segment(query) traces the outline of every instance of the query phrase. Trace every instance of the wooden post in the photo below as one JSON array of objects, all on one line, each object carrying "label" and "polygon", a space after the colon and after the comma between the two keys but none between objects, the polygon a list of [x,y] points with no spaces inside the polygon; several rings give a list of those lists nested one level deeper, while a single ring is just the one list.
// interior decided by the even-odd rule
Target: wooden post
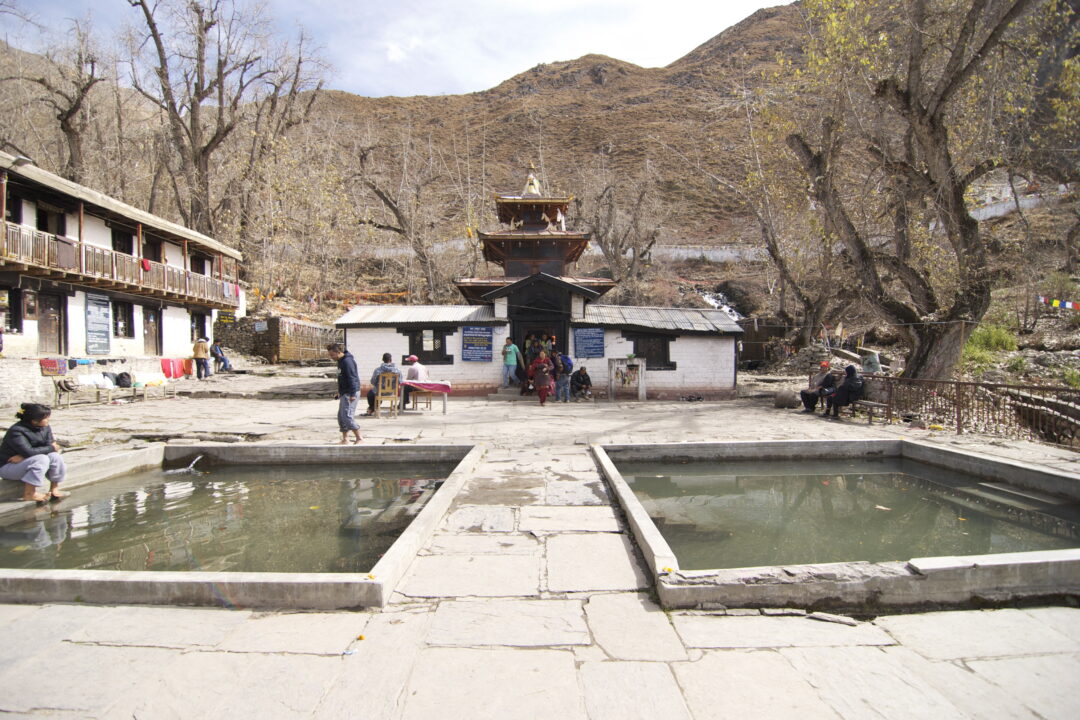
[{"label": "wooden post", "polygon": [[79,251],[79,267],[80,273],[85,273],[85,250],[83,242],[84,240],[84,227],[85,219],[84,204],[81,200],[79,203],[78,229]]},{"label": "wooden post", "polygon": [[143,255],[144,251],[143,242],[143,227],[141,223],[137,223],[137,262],[139,277],[139,281],[140,285],[144,284],[143,273]]},{"label": "wooden post", "polygon": [[189,242],[186,238],[183,241],[183,257],[184,263],[183,267],[185,272],[184,276],[185,292],[186,295],[190,295],[190,267]]}]

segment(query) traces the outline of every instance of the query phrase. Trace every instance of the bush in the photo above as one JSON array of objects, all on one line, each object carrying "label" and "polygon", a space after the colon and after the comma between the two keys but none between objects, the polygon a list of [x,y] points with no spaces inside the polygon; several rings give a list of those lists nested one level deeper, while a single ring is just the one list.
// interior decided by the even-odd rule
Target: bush
[{"label": "bush", "polygon": [[1009,360],[1006,366],[1006,369],[1014,374],[1021,375],[1027,372],[1028,366],[1026,358],[1023,355],[1019,355]]},{"label": "bush", "polygon": [[969,341],[965,346],[962,354],[961,361],[966,369],[976,375],[980,375],[994,364],[995,357],[992,351],[973,344]]},{"label": "bush", "polygon": [[1072,368],[1066,368],[1063,373],[1063,380],[1066,385],[1074,389],[1080,389],[1080,371]]},{"label": "bush", "polygon": [[980,325],[974,330],[966,343],[964,353],[968,353],[968,348],[975,348],[987,351],[1017,351],[1016,335],[1007,328],[999,325]]}]

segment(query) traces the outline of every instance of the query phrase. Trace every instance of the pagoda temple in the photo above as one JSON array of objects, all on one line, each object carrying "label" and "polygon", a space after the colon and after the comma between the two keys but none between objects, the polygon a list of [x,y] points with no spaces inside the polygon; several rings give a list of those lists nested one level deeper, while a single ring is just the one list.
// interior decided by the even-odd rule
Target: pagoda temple
[{"label": "pagoda temple", "polygon": [[555,335],[562,352],[569,352],[566,342],[574,297],[595,300],[614,287],[615,281],[605,278],[568,276],[567,268],[581,257],[589,244],[589,233],[567,230],[565,217],[573,198],[569,196],[543,196],[538,179],[530,173],[521,194],[497,194],[495,198],[497,217],[503,227],[496,231],[478,233],[485,260],[504,269],[500,277],[458,279],[454,283],[469,304],[505,306],[513,331],[512,336],[519,345],[528,334]]},{"label": "pagoda temple", "polygon": [[357,305],[336,321],[360,367],[362,377],[380,364],[382,352],[390,352],[399,364],[413,354],[427,367],[431,377],[452,385],[454,395],[484,395],[505,399],[505,393],[496,393],[502,373],[501,349],[508,338],[520,347],[529,335],[555,336],[555,348],[573,358],[576,367],[587,366],[595,388],[604,388],[633,359],[646,376],[638,386],[647,397],[677,399],[681,396],[724,398],[735,396],[737,340],[742,330],[723,310],[605,305],[596,302],[617,283],[604,277],[577,277],[571,269],[588,247],[590,234],[566,229],[566,218],[572,196],[545,196],[535,175],[529,174],[521,193],[498,193],[494,199],[500,228],[478,234],[485,260],[503,271],[501,275],[454,280],[467,305]]}]

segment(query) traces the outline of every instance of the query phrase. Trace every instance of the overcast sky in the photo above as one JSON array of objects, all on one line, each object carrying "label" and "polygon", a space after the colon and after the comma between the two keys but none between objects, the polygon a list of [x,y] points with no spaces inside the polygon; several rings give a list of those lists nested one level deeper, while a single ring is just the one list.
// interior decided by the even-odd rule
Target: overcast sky
[{"label": "overcast sky", "polygon": [[[269,13],[283,33],[293,33],[299,23],[307,30],[332,66],[326,86],[367,96],[457,94],[487,89],[540,63],[569,60],[594,52],[648,67],[665,66],[760,8],[785,4],[785,0],[554,0],[527,2],[494,0],[265,0]],[[92,15],[95,28],[107,30],[140,17],[124,0],[15,0],[50,27],[62,26],[63,18]]]}]

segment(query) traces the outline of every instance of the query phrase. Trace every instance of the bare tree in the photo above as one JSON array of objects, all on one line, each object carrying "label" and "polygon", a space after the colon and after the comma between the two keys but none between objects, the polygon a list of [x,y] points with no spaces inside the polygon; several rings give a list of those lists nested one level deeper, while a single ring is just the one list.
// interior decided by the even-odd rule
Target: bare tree
[{"label": "bare tree", "polygon": [[596,165],[580,173],[580,191],[574,201],[579,228],[591,233],[591,239],[601,251],[614,279],[628,287],[624,294],[628,301],[633,299],[635,285],[643,268],[647,264],[651,251],[662,235],[663,224],[671,212],[670,207],[660,196],[657,176],[651,164],[647,160],[637,175],[627,176],[614,171],[608,163],[606,157],[602,157]]},{"label": "bare tree", "polygon": [[131,51],[132,81],[137,90],[158,107],[166,120],[171,148],[176,157],[176,172],[173,178],[179,211],[190,228],[213,234],[220,201],[215,199],[215,181],[226,164],[215,160],[226,142],[241,128],[252,131],[251,150],[242,170],[220,184],[243,182],[250,177],[258,155],[273,138],[307,117],[313,100],[308,91],[316,91],[322,86],[314,71],[318,65],[307,55],[303,39],[288,53],[272,52],[273,40],[260,6],[246,6],[239,0],[164,0],[156,3],[149,0],[128,0],[142,15],[143,29],[133,40]]},{"label": "bare tree", "polygon": [[404,241],[418,264],[424,286],[421,298],[430,304],[447,293],[450,286],[437,254],[435,244],[440,230],[448,224],[455,212],[451,202],[452,188],[444,165],[441,161],[430,137],[414,137],[411,126],[405,124],[394,139],[370,140],[356,149],[355,153],[359,169],[354,176],[362,190],[366,205],[361,224],[376,230],[393,234]]},{"label": "bare tree", "polygon": [[[817,85],[820,122],[815,130],[804,123],[786,141],[802,169],[824,228],[845,250],[858,293],[868,306],[901,331],[910,346],[905,375],[938,379],[950,375],[970,332],[988,309],[994,277],[990,262],[992,250],[968,209],[965,194],[972,182],[999,165],[998,152],[1003,125],[1026,99],[1025,72],[1034,61],[1034,54],[1025,52],[1040,29],[1031,10],[1050,7],[1048,0],[957,0],[931,5],[925,0],[871,0],[872,7],[821,0],[808,0],[807,5],[817,35],[811,50],[811,68],[825,69]],[[1013,104],[1003,101],[1011,93]]]},{"label": "bare tree", "polygon": [[60,174],[69,179],[81,183],[85,177],[84,145],[86,133],[90,124],[90,106],[89,97],[94,87],[105,79],[100,73],[98,54],[87,23],[72,19],[71,43],[49,50],[44,54],[45,62],[39,73],[29,70],[0,78],[4,82],[18,81],[34,84],[40,90],[35,100],[49,108],[58,122],[66,144],[66,159]]}]

